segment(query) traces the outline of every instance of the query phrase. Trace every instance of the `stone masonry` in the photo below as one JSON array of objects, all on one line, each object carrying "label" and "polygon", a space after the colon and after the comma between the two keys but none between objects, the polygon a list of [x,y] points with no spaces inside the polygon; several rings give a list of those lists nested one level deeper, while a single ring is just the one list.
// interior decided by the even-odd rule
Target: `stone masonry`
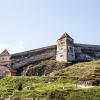
[{"label": "stone masonry", "polygon": [[[60,62],[67,62],[65,63],[70,62],[76,61],[91,60],[100,59],[100,45],[94,45],[82,44],[74,43],[74,39],[73,39],[66,33],[64,33],[57,41],[57,45],[52,45],[50,46],[37,49],[23,52],[18,53],[9,55],[10,59],[9,60],[10,61],[8,65],[12,67],[11,68],[16,70],[17,69],[23,68],[25,66],[36,63],[37,62],[48,59],[54,59]],[[6,60],[8,61],[8,59]],[[2,62],[1,60],[0,62]],[[3,57],[4,59],[4,56]]]}]

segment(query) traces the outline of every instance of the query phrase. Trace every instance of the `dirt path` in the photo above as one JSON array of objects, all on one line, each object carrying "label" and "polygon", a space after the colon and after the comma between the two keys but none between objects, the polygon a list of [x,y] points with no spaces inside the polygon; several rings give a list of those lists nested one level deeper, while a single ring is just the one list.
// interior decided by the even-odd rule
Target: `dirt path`
[{"label": "dirt path", "polygon": [[93,88],[95,86],[89,86],[81,85],[77,85],[77,88],[88,89],[89,88]]}]

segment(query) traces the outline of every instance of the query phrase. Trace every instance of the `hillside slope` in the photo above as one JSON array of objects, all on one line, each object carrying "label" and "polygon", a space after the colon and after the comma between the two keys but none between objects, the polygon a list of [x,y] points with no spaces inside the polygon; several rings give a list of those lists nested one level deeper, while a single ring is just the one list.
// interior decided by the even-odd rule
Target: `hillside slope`
[{"label": "hillside slope", "polygon": [[60,70],[55,73],[55,76],[66,76],[66,77],[80,80],[90,80],[95,81],[100,83],[100,60],[96,61],[84,62],[74,64],[66,68]]},{"label": "hillside slope", "polygon": [[67,67],[69,64],[63,63],[64,62],[61,63],[54,60],[47,60],[43,61],[36,65],[31,65],[27,66],[25,70],[23,70],[22,75],[29,76],[48,76],[52,73],[63,68]]},{"label": "hillside slope", "polygon": [[[75,85],[79,84],[77,82],[77,78],[79,82],[80,81],[91,81],[96,84],[93,85],[99,85],[100,83],[100,61],[83,62],[74,64],[68,65],[54,61],[55,60],[51,60],[49,61],[44,61],[39,64],[35,66],[31,65],[27,73],[28,74],[35,75],[39,74],[40,70],[42,70],[42,74],[40,75],[41,77],[37,76],[20,76],[6,77],[1,79],[0,82],[0,100],[5,100],[1,98],[9,98],[10,96],[10,100],[19,100],[23,98],[28,99],[26,98],[34,99],[34,100],[38,98],[40,100],[99,100],[100,96],[100,86],[94,86],[90,88],[80,88]],[[56,69],[55,76],[51,77],[47,76],[41,76],[42,75],[48,75],[54,71]]]},{"label": "hillside slope", "polygon": [[18,76],[20,77],[6,77],[0,80],[0,100],[6,100],[3,98],[8,98],[10,95],[10,100],[25,100],[27,99],[21,99],[24,98],[31,98],[27,100],[33,100],[33,99],[35,100],[39,99],[37,100],[99,100],[100,94],[100,87],[94,87],[90,89],[80,89],[76,88],[73,82],[68,82],[68,79],[65,77],[24,77],[26,76],[22,77]]}]

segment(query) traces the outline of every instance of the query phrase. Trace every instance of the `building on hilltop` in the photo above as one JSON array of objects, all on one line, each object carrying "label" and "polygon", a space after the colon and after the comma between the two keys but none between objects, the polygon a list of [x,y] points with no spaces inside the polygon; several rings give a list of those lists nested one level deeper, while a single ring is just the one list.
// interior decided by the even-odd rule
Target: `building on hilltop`
[{"label": "building on hilltop", "polygon": [[37,49],[27,51],[14,54],[9,54],[7,50],[4,50],[0,55],[0,66],[8,66],[10,65],[12,69],[16,70],[20,71],[18,70],[23,70],[24,67],[29,65],[32,64],[45,60],[49,59],[53,59],[60,62],[65,62],[65,63],[69,62],[78,61],[89,60],[100,59],[100,45],[92,45],[84,44],[74,43],[74,39],[66,33],[65,33],[57,40],[57,44],[55,45],[53,45]]},{"label": "building on hilltop", "polygon": [[10,57],[11,56],[7,50],[5,49],[0,55],[0,76],[10,76],[15,75],[15,72],[12,68],[11,70],[11,66],[10,68],[9,66],[11,62]]},{"label": "building on hilltop", "polygon": [[68,62],[75,61],[75,53],[74,44],[74,40],[66,33],[64,33],[57,41],[57,47],[56,60],[62,62]]},{"label": "building on hilltop", "polygon": [[10,63],[10,56],[9,52],[5,49],[0,55],[0,66],[8,66]]}]

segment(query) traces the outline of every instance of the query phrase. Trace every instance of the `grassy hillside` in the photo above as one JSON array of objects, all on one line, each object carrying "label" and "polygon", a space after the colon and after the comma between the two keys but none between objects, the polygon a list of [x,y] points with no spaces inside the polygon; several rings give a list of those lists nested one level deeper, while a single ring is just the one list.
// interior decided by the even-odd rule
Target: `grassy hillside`
[{"label": "grassy hillside", "polygon": [[52,91],[58,90],[60,90],[58,91],[63,90],[63,86],[66,89],[70,89],[74,88],[74,84],[70,81],[69,83],[68,80],[69,79],[62,77],[6,77],[0,80],[0,96],[3,96],[4,97],[9,95],[10,94],[9,90],[12,90],[11,93],[14,93],[14,97],[39,97],[45,97],[47,94],[48,93]]},{"label": "grassy hillside", "polygon": [[[27,74],[29,73],[29,75],[38,75],[36,74],[42,71],[42,74],[40,75],[49,75],[52,71],[56,70],[57,72],[56,72],[54,77],[40,76],[42,77],[36,76],[22,76],[16,77],[18,76],[8,77],[2,78],[0,81],[0,100],[5,100],[1,98],[4,97],[8,97],[11,93],[12,95],[11,100],[18,100],[21,98],[39,98],[39,100],[99,100],[100,98],[100,86],[95,86],[89,89],[85,89],[79,88],[76,87],[76,82],[77,78],[80,82],[80,80],[89,80],[96,84],[99,83],[100,83],[100,61],[95,61],[78,63],[71,65],[68,66],[62,63],[59,63],[53,60],[49,60],[51,61],[45,61],[35,66],[31,66]],[[57,71],[58,69],[59,71]]]},{"label": "grassy hillside", "polygon": [[64,76],[68,78],[69,79],[76,80],[76,79],[80,80],[84,80],[99,81],[100,79],[100,60],[96,61],[84,62],[73,64],[66,64],[58,62],[57,62],[54,60],[46,60],[48,61],[43,61],[40,63],[34,66],[35,65],[28,66],[29,68],[26,74],[28,76],[40,76],[45,75],[47,76],[51,74],[49,73],[55,72],[52,74],[55,74],[55,76]]},{"label": "grassy hillside", "polygon": [[[11,100],[19,100],[19,98],[39,98],[39,100],[99,100],[100,94],[100,87],[96,87],[89,89],[77,89],[74,84],[74,82],[68,82],[68,79],[65,77],[6,77],[0,80],[0,97],[6,97],[10,94],[14,94],[13,95],[11,98]],[[2,100],[1,98],[0,100]]]},{"label": "grassy hillside", "polygon": [[57,74],[54,75],[59,76],[65,76],[69,78],[75,79],[78,78],[80,80],[96,80],[100,82],[100,60],[98,61],[83,62],[74,64],[66,68],[62,69],[55,73]]}]

